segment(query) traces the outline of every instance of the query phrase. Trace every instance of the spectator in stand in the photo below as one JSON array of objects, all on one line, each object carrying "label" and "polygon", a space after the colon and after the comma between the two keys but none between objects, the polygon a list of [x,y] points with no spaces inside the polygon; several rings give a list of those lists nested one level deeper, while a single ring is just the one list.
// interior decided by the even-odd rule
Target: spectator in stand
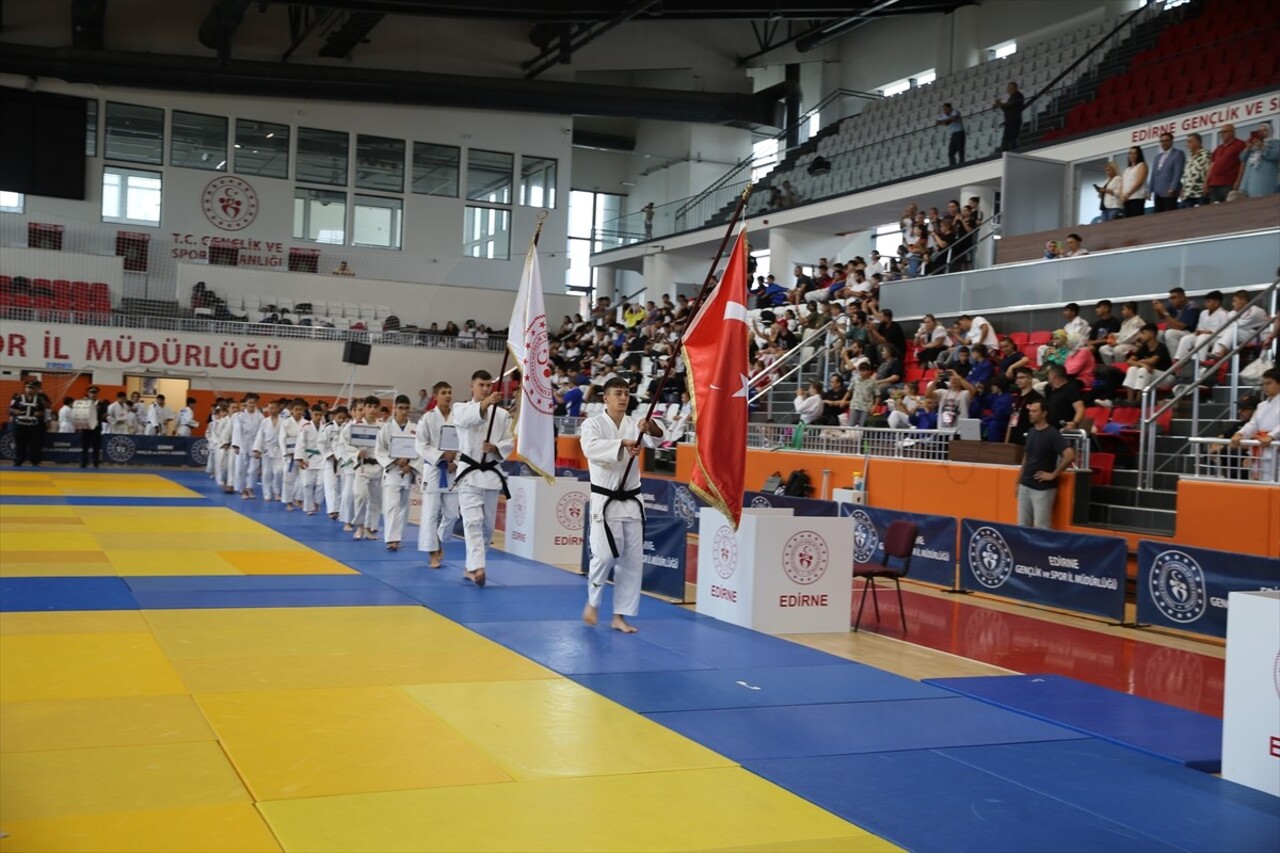
[{"label": "spectator in stand", "polygon": [[974,388],[960,375],[952,370],[940,372],[935,381],[932,392],[938,401],[938,429],[955,429],[960,418],[968,417]]},{"label": "spectator in stand", "polygon": [[1182,208],[1195,207],[1207,203],[1207,181],[1211,163],[1211,157],[1208,151],[1203,147],[1201,134],[1192,132],[1187,138],[1188,153],[1186,159],[1180,195]]},{"label": "spectator in stand", "polygon": [[998,98],[994,101],[994,106],[1002,110],[1004,117],[1004,130],[1000,150],[1004,152],[1017,150],[1025,99],[1016,82],[1009,82],[1007,86],[1007,98],[1003,101]]},{"label": "spectator in stand", "polygon": [[1173,133],[1166,132],[1161,134],[1159,142],[1160,150],[1151,173],[1149,191],[1154,201],[1155,213],[1177,209],[1179,198],[1182,192],[1182,178],[1186,163],[1186,158],[1183,152],[1173,147]]},{"label": "spectator in stand", "polygon": [[1047,529],[1052,528],[1052,513],[1057,494],[1057,479],[1075,461],[1075,451],[1049,422],[1044,403],[1033,401],[1026,406],[1026,413],[1031,422],[1031,428],[1026,435],[1024,459],[1017,490],[1019,525]]},{"label": "spectator in stand", "polygon": [[1064,322],[1063,330],[1067,333],[1068,337],[1079,337],[1087,340],[1090,332],[1090,327],[1087,321],[1080,316],[1080,309],[1078,304],[1073,301],[1065,305],[1062,311]]},{"label": "spectator in stand", "polygon": [[781,207],[788,208],[796,206],[800,200],[799,196],[788,180],[784,180],[781,189]]},{"label": "spectator in stand", "polygon": [[1219,143],[1212,153],[1210,166],[1206,183],[1207,189],[1207,198],[1210,203],[1218,203],[1225,202],[1230,192],[1238,186],[1243,167],[1241,155],[1247,147],[1245,141],[1237,139],[1234,124],[1226,124],[1221,128]]},{"label": "spectator in stand", "polygon": [[353,276],[356,275],[354,271],[345,260],[340,262],[338,266],[333,271],[332,275],[345,276]]},{"label": "spectator in stand", "polygon": [[1221,359],[1235,343],[1259,343],[1263,332],[1271,322],[1265,310],[1257,305],[1249,305],[1252,296],[1246,291],[1238,290],[1232,296],[1232,310],[1228,317],[1228,322],[1240,316],[1233,332],[1230,327],[1213,346],[1212,358]]},{"label": "spectator in stand", "polygon": [[1101,217],[1104,222],[1119,218],[1123,213],[1124,206],[1120,196],[1123,183],[1117,168],[1113,162],[1109,162],[1104,165],[1106,179],[1102,185],[1093,185],[1098,194],[1100,202]]},{"label": "spectator in stand", "polygon": [[755,299],[755,308],[764,309],[778,307],[787,303],[788,290],[777,283],[773,275],[768,275],[763,286],[754,291]]},{"label": "spectator in stand", "polygon": [[1280,164],[1280,140],[1271,139],[1271,127],[1269,123],[1262,123],[1250,136],[1245,148],[1239,155],[1242,167],[1236,186],[1246,197],[1257,198],[1277,193],[1277,175]]},{"label": "spectator in stand", "polygon": [[814,423],[825,425],[840,425],[840,416],[847,413],[851,400],[851,391],[845,385],[842,377],[837,373],[833,373],[829,379],[829,388],[822,394],[823,404],[823,413],[820,419]]},{"label": "spectator in stand", "polygon": [[622,308],[622,317],[624,325],[628,330],[637,326],[647,318],[648,314],[644,306],[638,303],[633,303],[624,302]]},{"label": "spectator in stand", "polygon": [[1044,403],[1044,397],[1035,389],[1033,373],[1029,367],[1024,366],[1015,369],[1014,380],[1016,391],[1011,400],[1011,413],[1005,438],[1005,442],[1021,445],[1025,443],[1025,436],[1031,426],[1029,418],[1026,413],[1026,405],[1033,401]]},{"label": "spectator in stand", "polygon": [[878,345],[891,345],[896,355],[906,352],[906,338],[905,333],[900,324],[895,321],[892,309],[883,309],[876,316],[877,322],[868,329],[872,342]]},{"label": "spectator in stand", "polygon": [[1263,401],[1258,405],[1251,419],[1231,437],[1232,447],[1239,447],[1242,440],[1257,439],[1263,450],[1255,465],[1252,479],[1265,479],[1280,482],[1280,462],[1277,458],[1276,438],[1280,436],[1280,368],[1274,367],[1264,372],[1262,382]]},{"label": "spectator in stand", "polygon": [[1099,353],[1104,364],[1126,363],[1129,355],[1137,346],[1141,329],[1147,322],[1141,317],[1137,302],[1127,300],[1121,307],[1122,321],[1118,331],[1113,335],[1109,335],[1106,342],[1099,347]]},{"label": "spectator in stand", "polygon": [[[1204,308],[1200,313],[1194,333],[1181,337],[1173,354],[1174,361],[1180,361],[1190,356],[1191,352],[1208,338],[1215,337],[1230,319],[1229,313],[1223,307],[1223,295],[1220,291],[1214,290],[1204,295]],[[1211,347],[1201,351],[1201,360],[1208,359],[1212,351]],[[1194,366],[1187,365],[1191,373],[1194,374]]]},{"label": "spectator in stand", "polygon": [[1070,377],[1065,366],[1055,364],[1048,367],[1048,379],[1043,394],[1049,423],[1058,429],[1076,429],[1083,418],[1085,407],[1082,393],[1079,384]]},{"label": "spectator in stand", "polygon": [[[1225,446],[1217,444],[1209,446],[1208,452],[1213,455],[1221,475],[1229,479],[1246,480],[1250,475],[1248,460],[1251,456],[1242,448],[1232,443]],[[1254,395],[1244,395],[1236,402],[1237,421],[1230,424],[1224,424],[1225,428],[1215,437],[1221,439],[1230,439],[1250,422],[1256,412],[1259,400]]]},{"label": "spectator in stand", "polygon": [[1018,369],[1029,365],[1029,360],[1008,337],[1000,340],[998,359],[995,370],[997,375],[1012,382]]},{"label": "spectator in stand", "polygon": [[815,280],[806,274],[801,266],[796,265],[793,270],[795,278],[795,285],[788,295],[788,301],[794,305],[799,305],[805,300],[808,293],[816,287]]},{"label": "spectator in stand", "polygon": [[797,423],[812,425],[821,421],[824,411],[824,407],[821,383],[816,380],[811,380],[807,386],[799,386],[794,402],[794,406],[797,416]]},{"label": "spectator in stand", "polygon": [[851,390],[848,426],[862,426],[866,425],[880,397],[881,386],[872,365],[865,361],[858,365],[857,374],[854,379]]},{"label": "spectator in stand", "polygon": [[1093,349],[1096,359],[1101,360],[1100,348],[1109,343],[1112,336],[1119,332],[1122,322],[1112,314],[1113,304],[1110,300],[1102,299],[1094,306],[1095,320],[1088,334],[1088,345]]},{"label": "spectator in stand", "polygon": [[931,393],[924,396],[911,414],[909,420],[912,427],[919,430],[938,430],[939,419],[938,412],[938,398]]},{"label": "spectator in stand", "polygon": [[865,276],[869,279],[876,275],[884,275],[887,271],[887,267],[881,259],[881,255],[878,251],[873,249],[870,253],[870,261],[867,265],[864,271]]},{"label": "spectator in stand", "polygon": [[1069,377],[1077,383],[1083,397],[1087,400],[1092,399],[1096,376],[1095,375],[1097,364],[1093,351],[1087,344],[1087,338],[1081,336],[1071,335],[1068,341],[1068,355],[1063,365]]},{"label": "spectator in stand", "polygon": [[959,111],[954,109],[951,103],[943,103],[941,114],[937,117],[935,125],[944,126],[948,129],[948,160],[951,167],[963,165],[965,161],[965,130],[963,120]]},{"label": "spectator in stand", "polygon": [[982,344],[978,344],[971,348],[971,367],[965,378],[971,385],[982,386],[989,382],[995,375],[995,363],[991,360],[988,348]]},{"label": "spectator in stand", "polygon": [[1146,187],[1148,171],[1142,150],[1139,146],[1132,146],[1128,152],[1128,164],[1122,175],[1119,199],[1122,203],[1124,216],[1128,218],[1141,216],[1145,213],[1146,197]]},{"label": "spectator in stand", "polygon": [[1171,351],[1176,351],[1181,339],[1194,333],[1200,316],[1200,309],[1194,302],[1188,299],[1182,287],[1171,288],[1168,301],[1154,300],[1153,305],[1158,323],[1165,323],[1167,327],[1161,336],[1166,347]]},{"label": "spectator in stand", "polygon": [[[1125,374],[1123,385],[1127,390],[1127,399],[1130,405],[1137,405],[1140,392],[1150,386],[1157,378],[1171,367],[1173,362],[1166,344],[1159,341],[1157,324],[1149,323],[1144,326],[1139,336],[1139,345],[1128,357],[1129,368]],[[1173,384],[1168,379],[1166,385]]]},{"label": "spectator in stand", "polygon": [[[970,346],[974,344],[981,343],[987,346],[989,350],[999,344],[998,336],[989,323],[982,316],[974,317],[964,314],[958,321],[957,330],[964,343]],[[958,360],[960,346],[950,348],[944,356],[939,358],[938,362],[940,366],[950,366],[951,360]]]},{"label": "spectator in stand", "polygon": [[923,366],[931,365],[948,346],[948,337],[946,329],[941,326],[932,314],[926,314],[914,338],[917,362]]},{"label": "spectator in stand", "polygon": [[882,344],[878,349],[880,356],[880,360],[875,373],[875,383],[882,394],[898,385],[902,382],[904,374],[903,366],[898,354],[898,350],[890,344]]},{"label": "spectator in stand", "polygon": [[1057,329],[1052,332],[1050,343],[1039,347],[1037,351],[1037,361],[1039,368],[1036,372],[1037,378],[1042,381],[1048,381],[1048,367],[1055,365],[1064,365],[1070,353],[1069,337],[1065,330]]},{"label": "spectator in stand", "polygon": [[1054,240],[1046,241],[1043,257],[1045,259],[1057,259],[1062,257],[1062,249],[1060,243]]},{"label": "spectator in stand", "polygon": [[1089,250],[1083,246],[1083,239],[1078,233],[1072,233],[1067,236],[1064,249],[1061,256],[1065,258],[1083,256],[1089,254]]}]

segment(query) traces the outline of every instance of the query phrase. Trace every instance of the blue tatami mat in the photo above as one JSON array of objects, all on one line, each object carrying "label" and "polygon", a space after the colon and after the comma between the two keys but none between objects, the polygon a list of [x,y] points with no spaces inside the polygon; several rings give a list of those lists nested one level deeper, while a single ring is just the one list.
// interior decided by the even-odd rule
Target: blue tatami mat
[{"label": "blue tatami mat", "polygon": [[363,606],[410,606],[417,603],[396,590],[383,586],[379,588],[327,589],[244,589],[135,592],[135,598],[142,609],[267,608]]},{"label": "blue tatami mat", "polygon": [[[756,668],[732,668],[701,671],[578,675],[575,681],[640,713],[915,699],[948,698],[954,694],[923,685],[916,681],[853,662],[811,666]],[[651,625],[644,625],[646,636],[652,634]]]},{"label": "blue tatami mat", "polygon": [[[644,627],[645,641],[691,657],[717,668],[794,666],[799,667],[829,665],[839,659],[824,652],[771,636],[699,615],[694,619],[678,621],[667,620]],[[654,601],[655,606],[666,606]]]},{"label": "blue tatami mat", "polygon": [[642,639],[645,625],[640,634],[625,635],[608,627],[607,623],[594,628],[587,627],[579,620],[569,621],[525,622],[480,622],[469,625],[474,631],[543,665],[564,675],[592,673],[698,670],[712,667],[692,658],[646,642]]},{"label": "blue tatami mat", "polygon": [[1221,767],[1222,721],[1216,718],[1058,675],[1020,675],[930,679],[927,683],[1003,708],[1064,726],[1208,772],[1218,772]]},{"label": "blue tatami mat", "polygon": [[332,574],[302,575],[289,574],[285,575],[194,575],[172,576],[134,576],[123,578],[134,593],[179,592],[275,591],[314,590],[352,591],[373,590],[389,591],[388,587],[377,579],[360,574],[336,575]]},{"label": "blue tatami mat", "polygon": [[[1184,850],[1058,800],[925,749],[911,751],[744,762],[745,768],[848,820],[911,851],[956,851],[962,853],[1026,853],[1037,851],[1057,853],[1129,853]],[[1041,770],[1044,775],[1055,774],[1051,765]]]},{"label": "blue tatami mat", "polygon": [[940,750],[946,757],[1048,796],[1186,850],[1273,853],[1280,849],[1280,801],[1270,795],[1095,738],[1067,742],[1020,744]]},{"label": "blue tatami mat", "polygon": [[11,612],[28,611],[133,610],[140,606],[123,578],[117,577],[13,577],[0,579],[0,611]]},{"label": "blue tatami mat", "polygon": [[963,698],[930,699],[659,713],[647,715],[652,719],[738,762],[763,759],[929,749],[941,747],[1082,738],[1078,733]]}]

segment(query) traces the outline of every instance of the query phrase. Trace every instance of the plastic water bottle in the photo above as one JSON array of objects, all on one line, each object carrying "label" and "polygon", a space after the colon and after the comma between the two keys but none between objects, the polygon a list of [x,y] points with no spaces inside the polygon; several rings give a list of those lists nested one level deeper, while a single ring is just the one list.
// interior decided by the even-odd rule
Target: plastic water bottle
[{"label": "plastic water bottle", "polygon": [[862,492],[864,488],[864,481],[861,474],[854,475],[853,486],[853,490],[856,492]]}]

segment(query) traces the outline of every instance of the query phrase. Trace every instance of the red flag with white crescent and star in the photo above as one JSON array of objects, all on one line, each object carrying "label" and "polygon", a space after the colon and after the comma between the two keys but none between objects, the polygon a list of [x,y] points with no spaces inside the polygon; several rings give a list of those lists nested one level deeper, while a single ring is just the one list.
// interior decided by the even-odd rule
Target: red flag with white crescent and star
[{"label": "red flag with white crescent and star", "polygon": [[736,530],[741,516],[744,481],[748,416],[749,368],[747,293],[748,275],[746,230],[744,225],[735,242],[722,278],[690,324],[683,337],[688,389],[693,403],[695,446],[695,464],[689,485],[697,495],[724,514]]}]

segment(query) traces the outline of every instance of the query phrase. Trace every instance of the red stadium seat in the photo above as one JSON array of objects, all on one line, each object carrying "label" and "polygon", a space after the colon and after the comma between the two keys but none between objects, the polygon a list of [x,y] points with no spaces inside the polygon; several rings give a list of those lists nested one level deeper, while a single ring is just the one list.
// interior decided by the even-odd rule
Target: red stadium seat
[{"label": "red stadium seat", "polygon": [[1035,331],[1028,334],[1028,343],[1039,345],[1051,343],[1052,338],[1052,331]]}]

